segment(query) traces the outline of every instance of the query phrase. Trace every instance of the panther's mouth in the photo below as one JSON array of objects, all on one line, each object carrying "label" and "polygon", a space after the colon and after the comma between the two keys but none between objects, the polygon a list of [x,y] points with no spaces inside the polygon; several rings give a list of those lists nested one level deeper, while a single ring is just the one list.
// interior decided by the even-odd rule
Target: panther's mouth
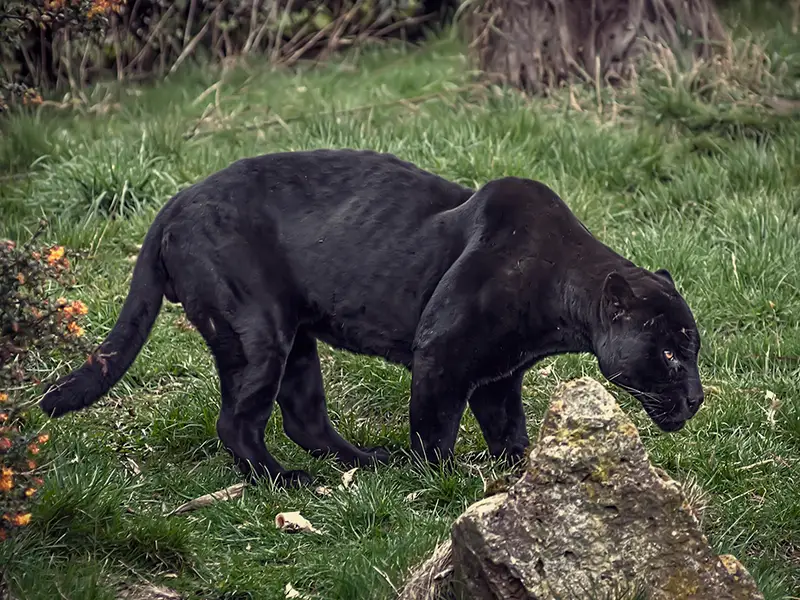
[{"label": "panther's mouth", "polygon": [[686,424],[686,420],[681,420],[667,421],[663,420],[659,421],[657,420],[653,420],[656,424],[662,431],[666,432],[671,433],[679,431],[684,428]]},{"label": "panther's mouth", "polygon": [[682,430],[692,415],[681,414],[677,411],[669,410],[665,410],[665,407],[675,405],[667,398],[659,398],[652,394],[647,394],[631,386],[623,384],[618,380],[613,382],[626,391],[639,401],[650,418],[663,432],[672,433]]},{"label": "panther's mouth", "polygon": [[685,416],[678,416],[668,412],[666,413],[654,406],[643,403],[646,412],[651,419],[663,432],[672,433],[677,432],[684,428],[688,420]]}]

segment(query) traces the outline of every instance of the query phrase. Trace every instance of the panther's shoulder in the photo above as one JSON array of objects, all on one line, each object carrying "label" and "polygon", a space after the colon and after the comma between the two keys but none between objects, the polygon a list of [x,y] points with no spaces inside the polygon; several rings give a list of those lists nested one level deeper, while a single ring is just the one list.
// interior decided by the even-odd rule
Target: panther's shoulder
[{"label": "panther's shoulder", "polygon": [[509,228],[523,230],[532,227],[539,229],[553,228],[563,232],[574,231],[576,235],[591,235],[586,228],[559,195],[544,183],[535,180],[509,176],[488,182],[476,192],[476,200],[486,228],[490,231],[502,231]]}]

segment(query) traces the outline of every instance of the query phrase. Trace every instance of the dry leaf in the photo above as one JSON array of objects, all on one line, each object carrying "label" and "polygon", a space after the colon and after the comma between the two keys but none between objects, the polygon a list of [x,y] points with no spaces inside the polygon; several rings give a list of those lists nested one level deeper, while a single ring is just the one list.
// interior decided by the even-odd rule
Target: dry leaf
[{"label": "dry leaf", "polygon": [[422,492],[418,490],[410,493],[405,496],[404,501],[407,502],[412,502],[416,500],[421,494]]},{"label": "dry leaf", "polygon": [[359,467],[354,467],[342,475],[342,484],[345,489],[349,488],[352,484],[354,479],[355,474]]},{"label": "dry leaf", "polygon": [[141,474],[141,470],[137,463],[131,458],[130,457],[126,457],[126,461],[128,464],[134,476],[137,476]]},{"label": "dry leaf", "polygon": [[186,331],[191,331],[195,330],[194,325],[187,319],[185,315],[181,314],[175,321],[175,325],[180,329]]},{"label": "dry leaf", "polygon": [[774,392],[768,389],[765,393],[765,399],[770,401],[770,406],[766,410],[767,421],[770,427],[774,429],[776,425],[776,421],[775,417],[777,412],[781,405],[781,403]]},{"label": "dry leaf", "polygon": [[332,491],[331,489],[325,486],[319,486],[315,488],[315,493],[322,496],[331,496],[333,492]]},{"label": "dry leaf", "polygon": [[314,526],[297,511],[279,513],[275,518],[275,524],[277,528],[288,533],[292,533],[306,531],[316,533],[320,533],[320,531],[313,527]]},{"label": "dry leaf", "polygon": [[150,584],[144,585],[137,585],[121,590],[117,596],[118,600],[179,600],[183,597],[177,592],[170,589]]},{"label": "dry leaf", "polygon": [[183,513],[210,505],[217,501],[223,500],[233,500],[242,496],[246,483],[238,483],[221,490],[208,494],[202,496],[188,502],[180,506],[166,516]]},{"label": "dry leaf", "polygon": [[289,599],[297,598],[301,598],[303,596],[288,582],[285,587],[285,597]]}]

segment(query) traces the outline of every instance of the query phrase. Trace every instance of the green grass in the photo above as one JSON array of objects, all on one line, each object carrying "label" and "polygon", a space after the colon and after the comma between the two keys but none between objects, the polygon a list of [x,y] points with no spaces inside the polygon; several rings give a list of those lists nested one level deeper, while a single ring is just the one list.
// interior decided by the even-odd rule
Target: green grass
[{"label": "green grass", "polygon": [[[799,595],[800,571],[800,122],[691,97],[688,82],[643,79],[639,96],[620,99],[631,109],[612,119],[608,96],[600,118],[591,91],[578,92],[584,112],[571,111],[565,94],[534,102],[497,88],[454,91],[472,82],[462,45],[445,36],[417,50],[397,46],[339,57],[325,68],[289,73],[244,65],[226,74],[210,124],[238,128],[186,138],[216,95],[193,102],[221,76],[215,68],[187,69],[171,80],[148,87],[96,90],[96,102],[108,92],[114,105],[107,113],[18,115],[3,122],[0,162],[9,176],[0,181],[0,237],[23,238],[43,213],[54,223],[50,239],[93,254],[77,265],[79,287],[72,295],[90,306],[87,334],[99,340],[112,326],[127,290],[134,253],[158,207],[175,191],[245,155],[324,147],[354,147],[388,151],[463,184],[476,185],[507,174],[541,179],[558,192],[598,237],[645,268],[669,268],[695,313],[703,336],[701,367],[708,401],[686,430],[672,436],[659,433],[629,396],[613,391],[637,424],[654,463],[692,486],[693,497],[704,499],[703,523],[715,551],[736,553],[771,600]],[[53,422],[35,418],[51,432],[50,471],[30,526],[16,542],[0,545],[0,561],[18,598],[113,598],[117,583],[149,580],[178,589],[191,598],[283,598],[286,582],[318,599],[389,599],[406,574],[447,532],[453,519],[482,494],[483,482],[504,474],[501,466],[490,461],[474,417],[465,415],[457,448],[459,459],[455,472],[442,472],[415,464],[407,457],[409,374],[386,363],[323,348],[323,364],[332,418],[345,436],[358,443],[391,447],[391,465],[358,472],[354,489],[336,490],[341,473],[334,461],[312,459],[283,436],[278,413],[269,425],[266,442],[284,464],[308,470],[334,492],[325,498],[310,490],[282,491],[266,485],[247,489],[243,498],[182,515],[164,516],[183,501],[240,481],[214,435],[219,392],[213,362],[198,334],[178,326],[179,309],[165,307],[145,348],[125,378],[94,409]],[[553,371],[546,377],[533,368],[523,390],[533,437],[556,383],[585,374],[602,379],[591,356],[569,356],[547,361]],[[323,534],[290,536],[275,529],[273,516],[283,510],[300,510]],[[800,42],[778,31],[781,60],[797,72]],[[432,95],[413,106],[388,101]],[[779,399],[771,420],[768,389]],[[45,360],[43,371],[67,367]]]}]

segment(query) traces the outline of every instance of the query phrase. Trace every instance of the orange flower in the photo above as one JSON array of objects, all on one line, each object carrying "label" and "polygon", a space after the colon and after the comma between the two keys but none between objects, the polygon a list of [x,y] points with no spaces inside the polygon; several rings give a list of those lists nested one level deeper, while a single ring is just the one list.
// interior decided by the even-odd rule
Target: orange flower
[{"label": "orange flower", "polygon": [[27,463],[28,468],[29,470],[33,470],[36,469],[36,462],[32,460],[28,460]]},{"label": "orange flower", "polygon": [[42,312],[35,308],[32,308],[31,311],[32,315],[37,319],[41,319],[42,317]]},{"label": "orange flower", "polygon": [[21,526],[25,526],[29,524],[32,516],[31,513],[19,513],[12,518],[11,521],[14,525]]},{"label": "orange flower", "polygon": [[87,13],[87,15],[90,19],[100,14],[112,11],[116,12],[120,12],[122,1],[120,0],[93,0],[92,5]]},{"label": "orange flower", "polygon": [[13,470],[4,467],[0,473],[0,491],[9,492],[13,487]]},{"label": "orange flower", "polygon": [[23,96],[23,104],[26,105],[30,104],[35,105],[41,104],[43,100],[41,96],[36,92],[30,89],[25,92]]},{"label": "orange flower", "polygon": [[32,251],[32,256],[35,260],[39,260],[41,257],[41,253],[36,251],[34,251],[33,253]]},{"label": "orange flower", "polygon": [[0,423],[7,421],[8,417],[8,414],[5,412],[0,412]]},{"label": "orange flower", "polygon": [[109,2],[106,0],[95,0],[87,13],[88,18],[92,18],[107,11]]},{"label": "orange flower", "polygon": [[69,316],[84,315],[88,313],[88,309],[84,303],[76,300],[71,303],[63,308],[64,313]]},{"label": "orange flower", "polygon": [[30,497],[34,495],[35,494],[37,490],[36,489],[31,487],[32,488],[27,488],[24,493],[26,497]]},{"label": "orange flower", "polygon": [[67,326],[68,331],[77,337],[81,337],[84,333],[83,328],[74,322],[70,322]]},{"label": "orange flower", "polygon": [[8,401],[8,394],[3,392],[0,392],[0,403],[4,403]]},{"label": "orange flower", "polygon": [[82,315],[86,315],[88,312],[88,307],[82,302],[76,299],[71,306],[72,310],[75,314]]},{"label": "orange flower", "polygon": [[21,273],[16,274],[16,278],[21,285],[24,285],[26,280],[25,276]]},{"label": "orange flower", "polygon": [[36,455],[41,451],[39,447],[36,443],[32,443],[28,445],[28,450],[31,454]]},{"label": "orange flower", "polygon": [[12,443],[10,439],[6,438],[0,438],[0,450],[1,452],[5,452],[9,450],[12,446]]},{"label": "orange flower", "polygon": [[37,439],[39,443],[45,444],[48,440],[49,442],[49,434],[40,434]]},{"label": "orange flower", "polygon": [[60,308],[62,308],[69,303],[67,301],[64,297],[59,297],[56,301],[56,306]]},{"label": "orange flower", "polygon": [[[64,247],[60,246],[56,246],[51,248],[48,255],[47,260],[49,264],[53,265],[59,261],[64,257],[65,251]],[[66,303],[66,300],[63,302]]]}]

